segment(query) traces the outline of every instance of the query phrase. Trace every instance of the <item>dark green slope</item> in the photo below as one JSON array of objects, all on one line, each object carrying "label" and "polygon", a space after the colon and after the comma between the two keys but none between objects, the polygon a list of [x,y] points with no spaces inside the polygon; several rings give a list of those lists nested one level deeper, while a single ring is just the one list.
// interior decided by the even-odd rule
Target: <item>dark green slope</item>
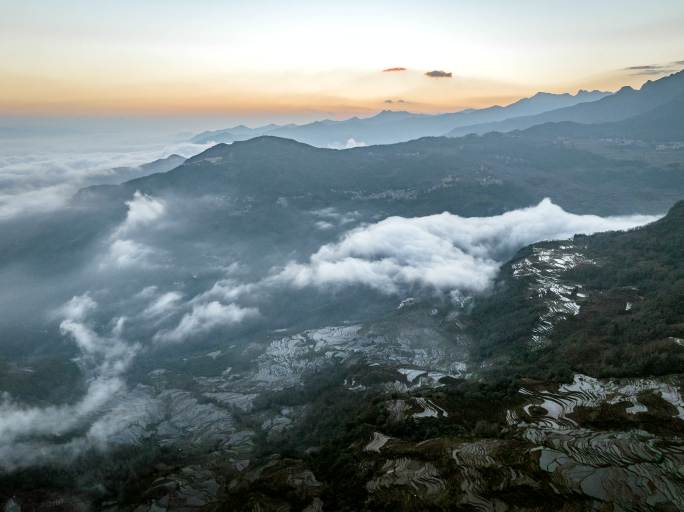
[{"label": "dark green slope", "polygon": [[[684,200],[677,203],[663,219],[639,229],[575,237],[569,249],[568,242],[548,242],[525,248],[503,268],[494,293],[478,301],[472,315],[471,333],[473,337],[476,357],[495,360],[520,373],[545,378],[562,378],[573,371],[598,376],[626,376],[657,375],[680,372],[684,366],[684,224]],[[542,250],[555,256],[581,254],[585,261],[558,274],[558,283],[575,289],[569,296],[581,306],[579,313],[557,321],[544,349],[534,350],[529,349],[529,339],[539,318],[548,308],[548,297],[542,298],[537,294],[534,277],[513,277],[515,266],[526,260],[535,261],[535,253]]]},{"label": "dark green slope", "polygon": [[481,137],[473,136],[460,139],[428,138],[387,146],[378,146],[340,151],[316,148],[286,139],[262,137],[230,145],[220,144],[190,159],[183,165],[167,173],[153,175],[128,182],[119,187],[98,187],[87,189],[78,195],[78,204],[94,204],[101,207],[112,200],[118,205],[136,189],[152,195],[168,193],[190,195],[237,193],[268,204],[284,196],[305,207],[337,205],[370,208],[380,214],[421,215],[449,211],[463,215],[489,215],[532,204],[547,196],[567,210],[584,213],[613,214],[638,212],[662,212],[684,193],[684,175],[671,169],[652,169],[640,162],[616,161],[587,152],[516,135],[489,134]]}]

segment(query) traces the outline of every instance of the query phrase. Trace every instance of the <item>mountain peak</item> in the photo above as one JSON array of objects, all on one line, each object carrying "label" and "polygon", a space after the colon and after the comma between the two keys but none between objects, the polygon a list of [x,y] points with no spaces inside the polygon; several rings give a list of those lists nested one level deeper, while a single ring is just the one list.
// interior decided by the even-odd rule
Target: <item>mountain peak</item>
[{"label": "mountain peak", "polygon": [[620,94],[629,93],[635,92],[635,89],[632,87],[628,85],[626,85],[622,87],[616,92],[616,94]]},{"label": "mountain peak", "polygon": [[416,114],[404,110],[398,111],[400,110],[393,110],[386,109],[371,117],[377,119],[379,118],[394,118],[411,116]]},{"label": "mountain peak", "polygon": [[557,96],[561,96],[568,95],[568,93],[564,93],[558,94],[542,91],[540,91],[536,93],[529,99],[534,98],[544,98]]},{"label": "mountain peak", "polygon": [[242,141],[236,141],[231,145],[235,147],[252,145],[255,146],[271,147],[304,146],[309,147],[308,145],[289,138],[281,137],[270,135],[263,135]]},{"label": "mountain peak", "polygon": [[671,221],[677,220],[681,226],[684,226],[684,199],[674,204],[670,209],[664,219],[668,219]]},{"label": "mountain peak", "polygon": [[251,151],[268,152],[281,151],[285,149],[300,148],[315,149],[307,144],[288,138],[270,135],[262,135],[250,139],[234,142],[229,145],[224,145],[223,150],[229,150],[227,151],[246,149]]},{"label": "mountain peak", "polygon": [[288,155],[293,156],[299,154],[303,151],[327,151],[290,139],[276,136],[264,135],[245,140],[237,141],[230,143],[220,143],[209,148],[186,161],[187,164],[194,164],[208,161],[211,162],[215,161],[218,162],[225,158],[245,158],[252,161],[274,158],[282,158]]},{"label": "mountain peak", "polygon": [[651,89],[656,90],[663,87],[671,87],[678,88],[683,87],[681,82],[684,81],[684,69],[677,72],[675,72],[661,78],[654,80],[648,80],[641,86],[641,90],[646,90]]},{"label": "mountain peak", "polygon": [[611,93],[603,91],[596,89],[592,90],[584,89],[579,89],[575,95],[573,96],[578,97],[590,95],[607,95]]}]

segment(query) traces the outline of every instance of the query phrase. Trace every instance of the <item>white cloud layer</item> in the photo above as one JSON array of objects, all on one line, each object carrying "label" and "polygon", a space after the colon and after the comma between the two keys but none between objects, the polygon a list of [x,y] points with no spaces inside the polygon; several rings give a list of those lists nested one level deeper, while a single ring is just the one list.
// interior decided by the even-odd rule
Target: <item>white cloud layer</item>
[{"label": "white cloud layer", "polygon": [[127,267],[136,266],[140,267],[148,265],[154,251],[150,248],[138,242],[131,240],[125,239],[123,240],[114,240],[110,245],[106,263],[108,265],[113,265],[117,267]]},{"label": "white cloud layer", "polygon": [[159,148],[131,151],[130,147],[108,151],[91,151],[80,153],[69,151],[52,151],[48,153],[10,154],[0,150],[0,220],[14,217],[31,212],[55,210],[63,206],[78,189],[96,183],[103,178],[117,180],[120,174],[122,181],[129,178],[122,168],[136,167],[170,155],[174,153],[187,157],[195,155],[209,146],[183,143]]},{"label": "white cloud layer", "polygon": [[[145,406],[133,411],[121,410],[121,398],[129,393],[123,376],[142,349],[141,344],[128,342],[123,337],[127,322],[127,317],[118,317],[107,323],[106,334],[101,333],[95,326],[102,324],[93,317],[99,308],[97,303],[88,293],[74,297],[55,312],[60,320],[60,332],[75,344],[79,352],[77,360],[88,383],[85,395],[70,404],[41,407],[25,405],[16,401],[8,393],[0,394],[0,467],[11,470],[32,465],[55,462],[66,463],[92,449],[105,450],[123,432],[141,420],[140,415],[151,414]],[[138,319],[162,321],[185,310],[174,328],[159,332],[153,340],[162,343],[180,342],[222,327],[229,327],[259,315],[258,309],[220,302],[214,298],[231,299],[243,294],[250,287],[232,286],[232,281],[226,280],[218,283],[210,290],[183,304],[181,292],[173,291],[160,294],[155,286],[146,287],[135,297],[149,302]],[[56,442],[50,438],[57,435],[64,436],[64,441]]]},{"label": "white cloud layer", "polygon": [[[134,297],[142,305],[128,320],[157,324],[163,328],[152,339],[159,344],[180,342],[223,328],[231,327],[258,316],[259,310],[244,304],[258,304],[261,297],[283,286],[305,287],[314,286],[326,290],[333,286],[364,285],[388,294],[399,293],[409,288],[421,288],[431,292],[475,292],[485,290],[495,277],[503,261],[522,246],[541,240],[569,238],[575,234],[627,229],[657,220],[655,216],[600,217],[567,213],[547,199],[535,206],[485,218],[466,218],[446,213],[416,218],[393,217],[348,231],[338,242],[322,246],[304,263],[291,262],[282,269],[259,281],[245,284],[237,280],[238,265],[228,266],[226,278],[217,282],[208,290],[186,301],[180,291],[161,292],[157,286],[148,286]],[[78,361],[89,380],[85,395],[71,404],[47,407],[34,407],[18,403],[8,395],[0,395],[0,467],[14,467],[74,456],[90,448],[104,448],[116,421],[106,415],[114,397],[126,392],[124,374],[142,347],[125,341],[126,317],[115,318],[103,329],[94,327],[98,304],[89,294],[73,298],[59,309],[60,331],[79,347]],[[122,266],[147,265],[156,252],[138,240],[165,219],[166,205],[158,199],[136,193],[128,205],[127,217],[107,238],[106,261]],[[357,216],[326,209],[314,212],[315,218],[341,226],[354,222]],[[48,436],[80,432],[65,443],[50,442]]]},{"label": "white cloud layer", "polygon": [[217,301],[195,304],[191,311],[183,316],[177,326],[173,329],[159,332],[155,336],[155,341],[168,342],[179,342],[199,334],[204,334],[218,327],[223,327],[238,324],[244,320],[258,316],[258,309],[249,307],[241,307],[232,303],[225,305]]},{"label": "white cloud layer", "polygon": [[289,263],[275,279],[299,287],[362,284],[389,294],[408,287],[419,287],[437,291],[454,291],[473,292],[485,290],[495,277],[502,262],[521,247],[542,240],[569,238],[576,234],[588,234],[602,231],[623,230],[655,221],[657,217],[640,215],[617,217],[569,214],[546,198],[536,206],[512,211],[494,217],[466,218],[446,213],[416,218],[391,217],[377,223],[351,230],[338,242],[322,246],[306,263]]},{"label": "white cloud layer", "polygon": [[327,146],[331,149],[351,149],[357,147],[364,147],[368,145],[364,142],[350,137],[345,143],[333,143]]},{"label": "white cloud layer", "polygon": [[126,202],[128,209],[126,218],[114,231],[111,236],[107,254],[101,264],[101,268],[114,266],[119,268],[134,267],[145,267],[154,265],[153,258],[155,251],[147,245],[131,238],[140,230],[159,221],[166,214],[166,204],[162,201],[136,191],[132,200]]},{"label": "white cloud layer", "polygon": [[88,295],[75,296],[59,310],[63,319],[60,325],[60,331],[75,343],[80,353],[78,360],[89,381],[85,395],[73,404],[43,407],[27,406],[16,402],[7,394],[0,396],[0,465],[11,468],[38,462],[44,462],[57,453],[64,455],[76,455],[75,450],[80,451],[89,447],[102,447],[105,440],[100,434],[101,429],[91,429],[83,436],[74,438],[64,444],[51,444],[35,441],[35,436],[49,436],[67,434],[80,427],[93,415],[101,411],[114,396],[125,389],[125,383],[122,376],[140,349],[140,345],[128,343],[121,338],[124,322],[123,318],[117,319],[110,334],[104,336],[96,332],[87,320],[97,307],[97,303]]},{"label": "white cloud layer", "polygon": [[182,296],[179,292],[172,291],[163,294],[154,299],[142,313],[144,317],[151,318],[156,318],[166,316],[177,309]]},{"label": "white cloud layer", "polygon": [[166,213],[166,206],[163,201],[151,197],[136,190],[132,200],[125,202],[128,208],[126,220],[121,224],[117,230],[117,235],[124,235],[128,232],[153,223],[161,218]]}]

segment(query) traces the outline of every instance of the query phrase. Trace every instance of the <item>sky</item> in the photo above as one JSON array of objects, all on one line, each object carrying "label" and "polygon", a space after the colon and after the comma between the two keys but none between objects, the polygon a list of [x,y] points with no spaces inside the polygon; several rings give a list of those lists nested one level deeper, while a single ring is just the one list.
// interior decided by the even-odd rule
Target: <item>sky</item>
[{"label": "sky", "polygon": [[386,100],[400,101],[403,109],[421,112],[438,112],[508,103],[539,90],[570,93],[580,88],[614,90],[625,84],[634,86],[684,67],[684,3],[680,0],[569,2],[553,0],[371,1],[241,1],[117,0],[85,1],[25,0],[21,2],[0,0],[0,114],[6,117],[71,116],[221,117],[255,124],[261,121],[301,121],[324,117],[340,118],[373,113],[387,107]]}]

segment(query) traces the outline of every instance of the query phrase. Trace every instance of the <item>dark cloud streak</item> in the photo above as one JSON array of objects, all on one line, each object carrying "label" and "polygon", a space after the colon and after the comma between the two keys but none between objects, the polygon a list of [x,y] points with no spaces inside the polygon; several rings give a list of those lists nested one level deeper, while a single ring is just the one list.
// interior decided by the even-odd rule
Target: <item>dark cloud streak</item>
[{"label": "dark cloud streak", "polygon": [[451,78],[453,73],[440,70],[433,70],[425,73],[426,76],[433,78]]},{"label": "dark cloud streak", "polygon": [[633,75],[641,75],[645,76],[658,75],[676,72],[680,70],[680,67],[684,65],[684,60],[678,60],[680,61],[675,61],[665,64],[652,64],[629,66],[623,69]]}]

